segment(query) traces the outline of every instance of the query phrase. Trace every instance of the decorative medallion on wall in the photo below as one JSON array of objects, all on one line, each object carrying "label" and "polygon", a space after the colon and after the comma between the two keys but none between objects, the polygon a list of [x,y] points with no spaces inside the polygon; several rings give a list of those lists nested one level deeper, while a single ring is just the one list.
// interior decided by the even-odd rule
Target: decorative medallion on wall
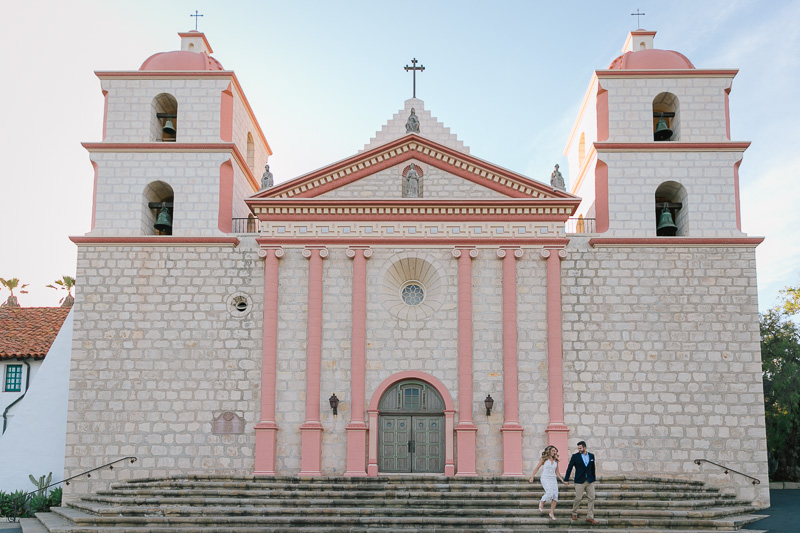
[{"label": "decorative medallion on wall", "polygon": [[252,298],[244,292],[237,292],[228,297],[226,305],[229,312],[234,318],[244,318],[251,312],[253,307]]},{"label": "decorative medallion on wall", "polygon": [[423,196],[422,191],[422,182],[423,170],[417,165],[413,163],[406,166],[402,171],[403,183],[403,197],[408,198],[420,198]]},{"label": "decorative medallion on wall", "polygon": [[217,435],[234,434],[244,434],[245,424],[244,418],[233,412],[228,411],[220,414],[213,420],[212,427],[212,433]]},{"label": "decorative medallion on wall", "polygon": [[423,320],[432,316],[442,305],[444,301],[444,279],[441,268],[432,256],[418,256],[407,253],[393,256],[387,263],[381,282],[380,290],[384,306],[390,314],[402,320]]}]

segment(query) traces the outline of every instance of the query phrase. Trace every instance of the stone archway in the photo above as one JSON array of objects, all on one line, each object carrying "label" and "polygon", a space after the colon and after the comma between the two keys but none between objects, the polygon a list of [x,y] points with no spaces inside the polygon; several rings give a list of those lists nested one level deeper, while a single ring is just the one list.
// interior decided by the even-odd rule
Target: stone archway
[{"label": "stone archway", "polygon": [[[455,409],[451,398],[447,390],[439,380],[432,376],[423,372],[415,371],[407,371],[393,375],[382,382],[375,391],[372,396],[369,407],[368,472],[368,476],[377,476],[381,470],[379,466],[379,444],[381,428],[381,401],[390,390],[397,390],[397,387],[407,384],[414,388],[413,384],[417,383],[422,386],[418,389],[428,388],[443,404],[444,409],[434,408],[444,420],[444,464],[443,473],[446,477],[455,475],[454,458],[454,441],[453,437]],[[425,424],[424,430],[428,432],[432,431],[431,424],[435,422],[435,417],[424,417],[424,410],[406,409],[400,404],[391,404],[397,407],[391,411],[396,411],[404,416],[408,414],[411,423],[411,411],[415,412],[421,417],[414,422]],[[388,416],[384,421],[398,421],[397,417]],[[391,405],[383,401],[384,406]],[[394,414],[387,411],[386,415]]]}]

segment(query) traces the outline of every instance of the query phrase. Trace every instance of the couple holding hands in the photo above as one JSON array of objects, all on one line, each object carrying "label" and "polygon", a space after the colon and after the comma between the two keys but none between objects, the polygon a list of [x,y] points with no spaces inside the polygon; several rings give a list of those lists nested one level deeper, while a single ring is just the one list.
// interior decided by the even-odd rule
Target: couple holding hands
[{"label": "couple holding hands", "polygon": [[599,523],[593,518],[595,497],[594,483],[596,478],[595,457],[587,450],[585,441],[580,441],[577,445],[578,452],[572,455],[564,477],[558,472],[558,449],[554,446],[547,446],[542,455],[529,480],[532,483],[537,472],[542,468],[541,482],[545,492],[539,504],[539,511],[545,513],[543,505],[550,502],[550,510],[549,515],[552,520],[556,520],[554,513],[558,499],[558,479],[567,486],[573,467],[575,471],[575,498],[572,508],[572,520],[577,520],[577,511],[585,495],[588,500],[588,509],[586,521],[591,524]]}]

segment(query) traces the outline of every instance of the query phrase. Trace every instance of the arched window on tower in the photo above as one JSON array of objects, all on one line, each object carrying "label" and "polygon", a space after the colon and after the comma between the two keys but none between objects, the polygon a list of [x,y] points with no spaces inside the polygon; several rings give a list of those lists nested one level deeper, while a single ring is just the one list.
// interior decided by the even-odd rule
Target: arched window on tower
[{"label": "arched window on tower", "polygon": [[156,181],[148,184],[145,188],[143,196],[142,217],[142,230],[144,235],[172,235],[174,210],[174,193],[172,187],[168,184],[162,181]]},{"label": "arched window on tower", "polygon": [[248,131],[247,138],[247,152],[246,156],[247,160],[247,164],[251,172],[255,174],[255,148],[253,139],[252,134]]},{"label": "arched window on tower", "polygon": [[662,92],[655,97],[652,104],[653,116],[653,129],[655,141],[676,141],[680,139],[680,118],[679,101],[676,95],[668,92]]},{"label": "arched window on tower", "polygon": [[667,181],[659,185],[655,192],[655,220],[657,236],[687,236],[689,231],[689,210],[687,204],[688,195],[686,190],[680,183],[673,181]]},{"label": "arched window on tower", "polygon": [[151,140],[157,142],[176,142],[178,125],[177,121],[178,103],[174,96],[166,93],[161,93],[154,98],[152,102]]},{"label": "arched window on tower", "polygon": [[579,144],[578,152],[579,162],[579,168],[582,167],[585,159],[585,133],[581,133]]}]

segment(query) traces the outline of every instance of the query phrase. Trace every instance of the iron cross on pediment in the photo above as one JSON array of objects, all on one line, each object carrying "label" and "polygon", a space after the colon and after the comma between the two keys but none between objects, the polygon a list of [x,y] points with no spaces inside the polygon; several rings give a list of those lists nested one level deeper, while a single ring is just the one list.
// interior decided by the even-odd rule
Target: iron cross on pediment
[{"label": "iron cross on pediment", "polygon": [[413,90],[412,97],[416,99],[416,91],[415,89],[416,85],[415,83],[416,71],[424,71],[425,67],[421,65],[419,66],[415,66],[418,62],[414,57],[411,61],[413,66],[409,67],[407,64],[404,68],[405,71],[412,71],[413,81]]}]

